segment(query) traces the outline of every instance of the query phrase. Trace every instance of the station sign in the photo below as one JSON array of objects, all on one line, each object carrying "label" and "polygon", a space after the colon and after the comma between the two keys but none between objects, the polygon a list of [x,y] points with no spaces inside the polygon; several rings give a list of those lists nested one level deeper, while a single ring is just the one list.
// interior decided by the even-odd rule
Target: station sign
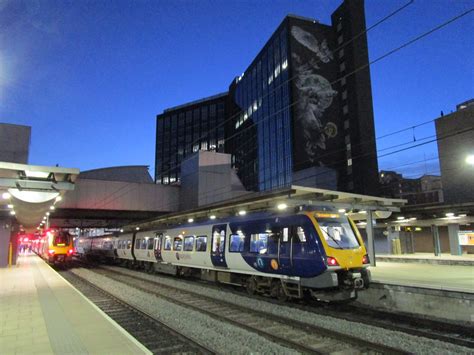
[{"label": "station sign", "polygon": [[460,245],[469,246],[474,246],[474,231],[470,230],[472,231],[459,231],[458,234],[459,241]]}]

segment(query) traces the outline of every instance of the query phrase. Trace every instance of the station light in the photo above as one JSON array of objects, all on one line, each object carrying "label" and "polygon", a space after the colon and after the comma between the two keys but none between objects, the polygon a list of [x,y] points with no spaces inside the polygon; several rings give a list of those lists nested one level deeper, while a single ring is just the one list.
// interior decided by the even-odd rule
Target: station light
[{"label": "station light", "polygon": [[418,219],[416,217],[412,217],[408,219],[412,221],[413,221]]},{"label": "station light", "polygon": [[241,210],[237,213],[241,216],[242,216],[246,215],[246,211],[245,210]]},{"label": "station light", "polygon": [[50,206],[50,210],[55,210],[55,206]]},{"label": "station light", "polygon": [[449,212],[444,215],[447,217],[453,217],[454,215],[454,213],[450,212]]},{"label": "station light", "polygon": [[12,210],[11,212],[10,210],[10,215],[15,215],[16,214],[14,210]]},{"label": "station light", "polygon": [[11,204],[9,204],[6,206],[10,209],[13,209],[15,207]]},{"label": "station light", "polygon": [[461,217],[465,217],[468,215],[466,214],[460,214],[457,216]]},{"label": "station light", "polygon": [[123,233],[125,231],[122,229],[120,229],[120,232]]},{"label": "station light", "polygon": [[362,210],[360,211],[359,212],[359,213],[364,214],[368,213],[366,212],[368,211]]},{"label": "station light", "polygon": [[137,232],[139,229],[140,231],[140,227],[136,227]]},{"label": "station light", "polygon": [[212,220],[216,219],[216,216],[214,215],[210,215],[209,219],[210,218]]},{"label": "station light", "polygon": [[60,202],[62,200],[62,196],[57,196],[55,200],[56,202]]},{"label": "station light", "polygon": [[346,213],[346,210],[344,209],[339,209],[338,212],[341,213]]},{"label": "station light", "polygon": [[50,212],[46,212],[46,216],[49,216],[50,214]]},{"label": "station light", "polygon": [[470,165],[474,166],[474,154],[469,154],[466,158],[465,160],[468,165]]},{"label": "station light", "polygon": [[281,203],[277,205],[277,209],[280,210],[284,210],[288,207],[287,204],[283,203]]},{"label": "station light", "polygon": [[2,194],[2,198],[5,199],[10,199],[11,197],[10,193],[6,192]]},{"label": "station light", "polygon": [[400,216],[396,218],[398,219],[396,220],[403,220],[406,218],[402,216]]},{"label": "station light", "polygon": [[193,218],[189,218],[188,221],[188,223],[190,223],[194,222],[194,219]]}]

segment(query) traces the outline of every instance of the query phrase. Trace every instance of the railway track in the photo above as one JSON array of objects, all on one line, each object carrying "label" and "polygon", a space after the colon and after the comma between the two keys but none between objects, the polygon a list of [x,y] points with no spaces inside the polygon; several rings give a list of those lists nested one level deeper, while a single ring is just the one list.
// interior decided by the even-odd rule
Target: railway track
[{"label": "railway track", "polygon": [[161,322],[150,315],[134,307],[85,279],[69,271],[61,270],[56,270],[90,300],[147,348],[154,354],[216,354],[213,350],[184,335],[178,331]]},{"label": "railway track", "polygon": [[128,286],[159,297],[184,307],[197,311],[224,322],[229,323],[260,335],[283,346],[294,349],[303,353],[320,354],[325,354],[341,352],[355,354],[361,353],[370,354],[405,354],[406,352],[390,347],[371,342],[327,329],[291,319],[274,315],[254,309],[235,304],[163,284],[158,281],[153,281],[135,276],[131,276],[116,270],[112,271],[105,269],[94,269],[93,271]]}]

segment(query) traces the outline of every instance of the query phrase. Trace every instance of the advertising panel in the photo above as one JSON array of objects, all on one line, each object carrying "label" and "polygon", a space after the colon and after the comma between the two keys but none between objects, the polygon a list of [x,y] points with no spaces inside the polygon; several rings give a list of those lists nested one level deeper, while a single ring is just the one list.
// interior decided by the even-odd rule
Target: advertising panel
[{"label": "advertising panel", "polygon": [[458,234],[459,242],[461,246],[474,246],[474,231],[459,231]]}]

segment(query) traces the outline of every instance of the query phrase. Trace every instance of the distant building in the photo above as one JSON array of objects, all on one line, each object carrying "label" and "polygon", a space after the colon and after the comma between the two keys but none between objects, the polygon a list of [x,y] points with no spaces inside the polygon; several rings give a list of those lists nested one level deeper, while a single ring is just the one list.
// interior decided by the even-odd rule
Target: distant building
[{"label": "distant building", "polygon": [[29,126],[1,123],[0,124],[0,162],[7,162],[24,164],[28,164],[29,156],[29,151],[31,136],[31,127]]},{"label": "distant building", "polygon": [[407,205],[418,205],[443,203],[444,201],[441,177],[434,175],[424,175],[419,178],[405,178],[399,173],[392,171],[380,171],[380,186],[381,194],[386,197],[406,199],[408,201]]},{"label": "distant building", "polygon": [[466,158],[470,155],[474,155],[474,99],[457,105],[457,111],[438,118],[435,122],[442,181],[445,199],[446,203],[457,203],[474,202],[474,166],[467,163]]},{"label": "distant building", "polygon": [[[345,0],[332,16],[330,25],[321,24],[317,20],[290,15],[285,18],[242,75],[231,82],[228,93],[166,110],[157,117],[156,181],[165,184],[174,183],[180,179],[179,165],[184,157],[199,150],[213,150],[230,154],[232,166],[247,190],[264,191],[296,185],[303,185],[373,195],[378,194],[378,177],[370,76],[363,0]],[[219,125],[225,121],[225,130]]]},{"label": "distant building", "polygon": [[109,167],[96,169],[85,171],[80,172],[79,179],[92,179],[97,180],[116,181],[136,183],[152,183],[154,182],[150,174],[147,166],[137,165],[139,166],[127,166]]}]

